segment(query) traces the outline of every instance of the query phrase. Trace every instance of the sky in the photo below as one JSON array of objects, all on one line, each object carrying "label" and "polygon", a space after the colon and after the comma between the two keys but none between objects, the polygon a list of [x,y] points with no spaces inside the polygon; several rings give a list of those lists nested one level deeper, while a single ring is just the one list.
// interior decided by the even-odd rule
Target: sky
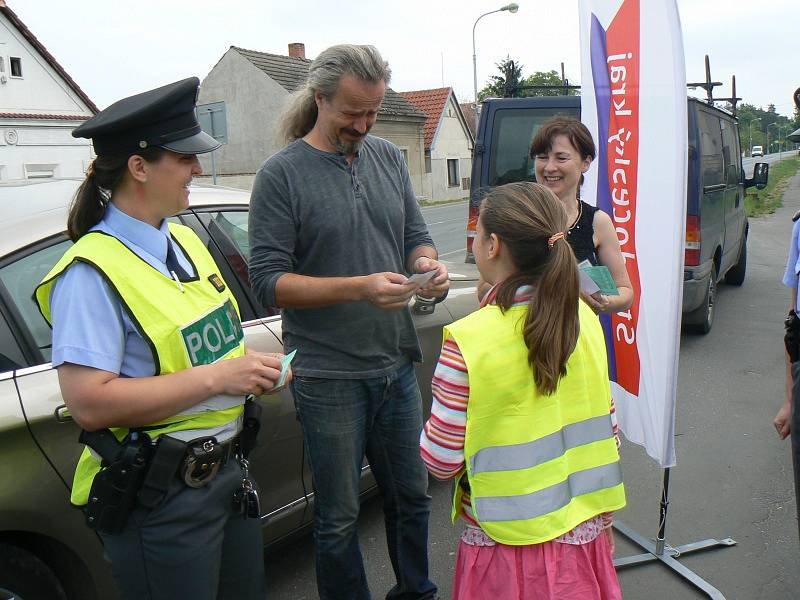
[{"label": "sky", "polygon": [[[375,44],[393,70],[391,86],[396,92],[451,86],[460,102],[473,99],[472,28],[479,15],[504,6],[506,0],[407,0],[400,2],[349,0],[290,0],[228,0],[220,3],[207,0],[143,0],[129,1],[91,0],[5,0],[8,4],[100,109],[118,99],[196,74],[202,80],[231,45],[285,56],[290,42],[304,42],[308,59],[336,43]],[[765,109],[774,103],[779,114],[793,115],[792,92],[800,86],[800,28],[797,24],[797,0],[677,0],[683,31],[687,81],[704,81],[704,54],[710,55],[712,80],[725,82],[714,94],[729,97],[731,75],[736,75],[737,93],[746,102]],[[481,90],[490,75],[497,74],[496,63],[508,56],[523,64],[523,74],[560,69],[561,61],[571,83],[580,83],[578,0],[518,0],[518,13],[500,12],[483,17],[475,28],[478,86]]]}]

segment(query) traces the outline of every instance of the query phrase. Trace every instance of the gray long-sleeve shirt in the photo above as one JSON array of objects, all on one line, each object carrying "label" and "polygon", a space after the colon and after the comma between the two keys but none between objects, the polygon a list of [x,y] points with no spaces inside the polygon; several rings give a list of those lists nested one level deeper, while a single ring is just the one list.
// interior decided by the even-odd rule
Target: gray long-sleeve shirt
[{"label": "gray long-sleeve shirt", "polygon": [[[415,198],[408,171],[400,150],[388,141],[368,135],[360,152],[350,166],[342,154],[322,152],[299,139],[267,160],[257,173],[251,197],[249,230],[250,244],[250,278],[254,292],[264,305],[276,306],[276,282],[282,274],[293,273],[316,277],[350,277],[388,271],[404,273],[407,256],[419,245],[433,245]],[[283,339],[286,352],[298,349],[292,368],[298,376],[337,378],[362,378],[386,375],[407,360],[421,361],[421,353],[409,310],[385,311],[365,301],[344,303],[316,309],[283,309]]]}]

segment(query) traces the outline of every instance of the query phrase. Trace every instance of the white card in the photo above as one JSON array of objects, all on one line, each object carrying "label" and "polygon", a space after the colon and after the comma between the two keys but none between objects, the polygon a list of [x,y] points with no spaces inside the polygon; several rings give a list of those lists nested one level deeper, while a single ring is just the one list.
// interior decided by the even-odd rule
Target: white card
[{"label": "white card", "polygon": [[583,270],[579,270],[580,288],[581,292],[585,294],[590,296],[594,294],[600,290],[600,289],[596,282]]},{"label": "white card", "polygon": [[415,283],[417,287],[422,287],[430,280],[435,276],[438,271],[436,269],[423,273],[417,273],[412,275],[408,277],[405,283]]},{"label": "white card", "polygon": [[285,356],[281,361],[281,369],[279,378],[275,386],[279,388],[285,384],[288,374],[289,366],[293,359],[298,349],[295,349],[289,354]]}]

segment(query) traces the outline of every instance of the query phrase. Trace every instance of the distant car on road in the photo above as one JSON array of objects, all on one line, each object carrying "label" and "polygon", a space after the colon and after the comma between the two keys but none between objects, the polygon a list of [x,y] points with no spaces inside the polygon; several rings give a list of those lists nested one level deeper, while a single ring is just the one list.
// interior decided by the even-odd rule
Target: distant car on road
[{"label": "distant car on road", "polygon": [[[31,297],[35,287],[72,243],[65,234],[67,206],[80,182],[76,180],[31,180],[23,182],[0,182],[0,342],[0,451],[3,457],[0,484],[0,600],[15,598],[59,600],[113,600],[117,594],[99,537],[85,525],[82,512],[68,504],[75,465],[83,446],[78,443],[79,429],[70,416],[60,394],[56,372],[51,365],[51,332]],[[289,389],[278,394],[259,398],[263,411],[259,442],[252,455],[253,471],[261,487],[263,536],[265,545],[274,545],[307,529],[313,521],[313,494],[309,469],[303,458],[303,441]],[[172,219],[192,228],[208,248],[238,302],[247,346],[263,352],[281,351],[281,318],[278,310],[260,305],[250,290],[248,271],[248,193],[217,187],[191,187],[190,208]],[[440,347],[443,326],[477,308],[477,270],[471,266],[450,264],[452,285],[448,299],[435,306],[411,307],[425,360],[416,370],[426,415],[430,413],[430,383]],[[368,496],[376,487],[367,463],[363,464],[361,492]]]},{"label": "distant car on road", "polygon": [[751,153],[751,157],[763,157],[763,154],[764,155],[762,146],[758,145],[754,145],[752,148]]}]

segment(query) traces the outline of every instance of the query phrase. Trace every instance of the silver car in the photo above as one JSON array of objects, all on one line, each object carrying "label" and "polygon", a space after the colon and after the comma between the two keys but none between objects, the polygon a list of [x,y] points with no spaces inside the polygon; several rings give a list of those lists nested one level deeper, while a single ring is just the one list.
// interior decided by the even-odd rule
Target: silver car
[{"label": "silver car", "polygon": [[[82,448],[77,441],[79,432],[61,398],[55,370],[51,366],[51,333],[32,298],[34,288],[71,243],[65,233],[67,206],[80,182],[75,180],[33,180],[22,182],[0,182],[0,428],[0,567],[0,599],[27,598],[102,600],[117,597],[108,562],[103,559],[101,541],[84,523],[83,513],[68,502],[74,468]],[[259,443],[252,456],[255,475],[262,488],[262,525],[265,545],[273,546],[308,529],[314,516],[310,471],[303,458],[301,432],[289,390],[276,395],[260,397],[263,411]],[[239,303],[247,346],[264,352],[281,350],[281,319],[277,309],[261,306],[251,292],[248,275],[248,193],[217,187],[192,187],[190,209],[173,219],[192,228],[206,245]],[[426,361],[416,368],[426,414],[430,406],[430,381],[440,347],[442,326],[476,309],[477,272],[473,266],[450,264],[452,285],[449,298],[430,312],[411,306]],[[376,485],[365,462],[361,489],[365,496],[374,491]]]}]

